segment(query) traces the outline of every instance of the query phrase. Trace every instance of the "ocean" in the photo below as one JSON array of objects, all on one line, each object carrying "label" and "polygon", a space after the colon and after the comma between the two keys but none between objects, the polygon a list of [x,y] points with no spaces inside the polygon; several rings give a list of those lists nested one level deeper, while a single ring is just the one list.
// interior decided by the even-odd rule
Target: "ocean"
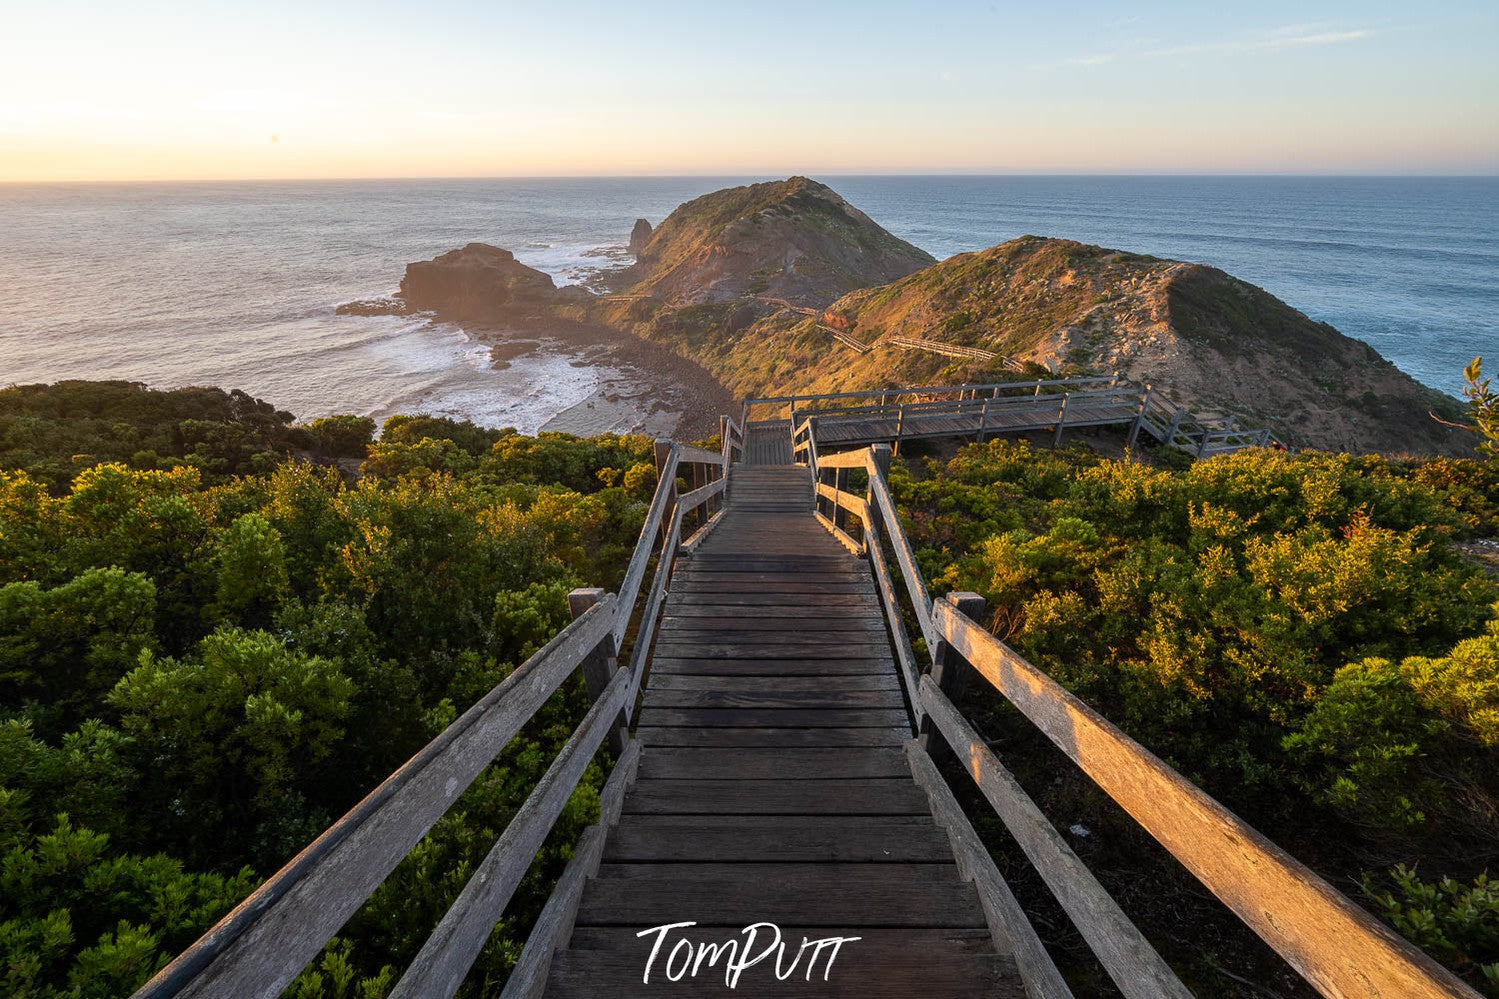
[{"label": "ocean", "polygon": [[[525,355],[499,371],[461,328],[416,317],[335,316],[338,303],[393,292],[406,265],[474,240],[493,243],[567,284],[620,261],[635,217],[659,221],[685,199],[757,178],[694,178],[536,179],[34,185],[0,185],[0,385],[74,378],[124,378],[162,387],[210,384],[243,389],[305,419],[335,413],[434,412],[533,431],[553,415],[588,398],[609,374],[552,345]],[[1211,264],[1266,289],[1308,314],[1370,344],[1424,384],[1458,395],[1466,361],[1486,354],[1499,372],[1499,178],[1032,177],[823,177],[819,177],[889,230],[941,258],[1030,233]]]}]

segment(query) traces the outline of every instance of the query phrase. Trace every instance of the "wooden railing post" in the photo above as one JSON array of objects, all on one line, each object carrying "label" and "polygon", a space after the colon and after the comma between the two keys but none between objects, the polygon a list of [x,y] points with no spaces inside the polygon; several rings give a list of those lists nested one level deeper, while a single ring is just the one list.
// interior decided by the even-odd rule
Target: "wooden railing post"
[{"label": "wooden railing post", "polygon": [[833,486],[836,494],[833,507],[833,523],[838,529],[847,531],[847,517],[839,498],[846,489],[847,481],[847,469],[839,466],[834,472]]},{"label": "wooden railing post", "polygon": [[[675,471],[668,486],[668,499],[663,514],[662,524],[660,533],[663,540],[668,536],[676,507],[677,491]],[[670,439],[657,439],[654,443],[654,457],[659,482],[660,477],[667,467],[667,460],[675,445]]]},{"label": "wooden railing post", "polygon": [[1057,426],[1053,441],[1053,447],[1059,446],[1061,442],[1065,425],[1066,416],[1071,393],[1064,393],[1060,409]]},{"label": "wooden railing post", "polygon": [[1167,430],[1165,443],[1169,446],[1176,446],[1176,436],[1185,414],[1185,405],[1179,405],[1174,413]]},{"label": "wooden railing post", "polygon": [[[597,701],[603,694],[618,667],[617,651],[612,631],[606,634],[595,649],[582,659],[580,667],[591,701]],[[577,588],[568,593],[568,604],[571,617],[576,620],[607,595],[603,588]],[[623,752],[628,738],[628,723],[622,711],[610,727],[609,742],[612,751],[617,755]],[[620,608],[618,613],[629,614],[630,608]]]},{"label": "wooden railing post", "polygon": [[1151,392],[1151,386],[1147,384],[1141,398],[1136,417],[1132,425],[1128,440],[1127,447],[1131,452],[1135,448],[1138,436],[1145,418],[1145,414],[1149,404]]},{"label": "wooden railing post", "polygon": [[[968,670],[961,656],[946,639],[938,641],[938,647],[930,650],[933,660],[928,672],[933,681],[947,698],[956,703],[966,684]],[[986,600],[978,594],[964,591],[955,591],[946,595],[946,601],[960,613],[977,623],[984,615],[986,610]],[[934,730],[931,718],[923,716],[918,736],[920,746],[930,754],[934,753],[933,740]]]}]

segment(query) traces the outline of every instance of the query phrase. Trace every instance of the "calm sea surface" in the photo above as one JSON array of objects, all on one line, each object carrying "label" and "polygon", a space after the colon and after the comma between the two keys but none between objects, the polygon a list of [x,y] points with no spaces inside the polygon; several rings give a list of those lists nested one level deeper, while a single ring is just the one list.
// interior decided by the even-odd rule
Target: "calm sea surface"
[{"label": "calm sea surface", "polygon": [[[618,258],[636,216],[658,222],[681,201],[750,178],[676,178],[0,186],[0,385],[72,378],[130,378],[162,387],[201,384],[241,387],[305,418],[336,412],[373,413],[423,409],[529,429],[594,392],[598,376],[557,351],[531,354],[498,373],[459,328],[407,318],[334,316],[335,304],[394,290],[405,264],[477,239],[515,250],[519,259],[569,283]],[[1215,265],[1272,292],[1309,315],[1365,340],[1427,385],[1457,393],[1462,366],[1476,354],[1492,355],[1499,370],[1499,179],[948,177],[822,177],[891,231],[942,258],[1032,232]]]}]

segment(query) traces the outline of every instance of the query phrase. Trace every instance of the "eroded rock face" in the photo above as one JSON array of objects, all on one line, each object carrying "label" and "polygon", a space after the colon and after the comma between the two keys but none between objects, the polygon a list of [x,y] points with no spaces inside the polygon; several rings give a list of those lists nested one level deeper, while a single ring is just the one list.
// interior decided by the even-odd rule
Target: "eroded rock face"
[{"label": "eroded rock face", "polygon": [[653,233],[652,225],[645,218],[640,218],[634,223],[629,242],[629,249],[637,262],[642,260]]},{"label": "eroded rock face", "polygon": [[510,251],[482,243],[471,243],[433,259],[409,264],[401,283],[401,296],[411,310],[431,310],[446,318],[457,320],[496,320],[519,314],[528,314],[554,302],[558,293],[550,276],[518,262]]},{"label": "eroded rock face", "polygon": [[882,376],[913,384],[955,377],[934,369],[952,361],[924,353],[877,349],[890,336],[925,338],[992,351],[1054,371],[1070,367],[1121,374],[1138,385],[1153,385],[1197,414],[1237,415],[1246,426],[1268,426],[1292,445],[1359,452],[1471,453],[1472,436],[1439,423],[1430,414],[1455,402],[1414,381],[1366,344],[1311,319],[1267,292],[1212,267],[1029,235],[981,252],[960,254],[884,288],[852,293],[827,308],[822,321],[875,345],[873,352],[856,358],[830,344],[828,364],[856,384],[874,384]]}]

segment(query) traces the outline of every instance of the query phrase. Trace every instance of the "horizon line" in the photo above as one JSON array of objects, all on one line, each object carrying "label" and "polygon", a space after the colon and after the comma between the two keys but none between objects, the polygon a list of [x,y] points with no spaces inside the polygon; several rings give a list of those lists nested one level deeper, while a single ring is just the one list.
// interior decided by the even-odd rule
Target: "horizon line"
[{"label": "horizon line", "polygon": [[788,172],[750,170],[723,172],[642,173],[466,174],[271,176],[238,176],[68,179],[0,179],[0,186],[72,186],[142,184],[281,183],[434,181],[637,180],[739,179],[761,177],[912,178],[988,179],[993,178],[1061,178],[1136,179],[1169,178],[1178,179],[1241,178],[1322,179],[1499,180],[1499,170],[1490,173],[1432,172],[1374,172],[1216,171],[985,171],[796,171]]}]

